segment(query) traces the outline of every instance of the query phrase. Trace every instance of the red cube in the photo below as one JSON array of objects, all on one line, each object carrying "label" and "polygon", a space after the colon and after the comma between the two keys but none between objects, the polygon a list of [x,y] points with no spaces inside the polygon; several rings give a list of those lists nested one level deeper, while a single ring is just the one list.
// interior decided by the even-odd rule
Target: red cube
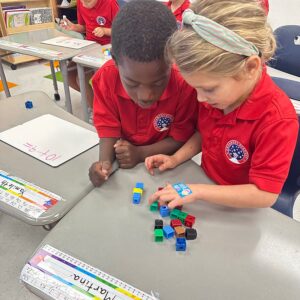
[{"label": "red cube", "polygon": [[191,215],[187,215],[186,219],[185,220],[185,226],[186,226],[191,228],[195,222],[195,217]]},{"label": "red cube", "polygon": [[175,219],[171,220],[170,224],[172,228],[179,227],[177,226],[182,226],[182,224],[180,220],[178,219]]}]

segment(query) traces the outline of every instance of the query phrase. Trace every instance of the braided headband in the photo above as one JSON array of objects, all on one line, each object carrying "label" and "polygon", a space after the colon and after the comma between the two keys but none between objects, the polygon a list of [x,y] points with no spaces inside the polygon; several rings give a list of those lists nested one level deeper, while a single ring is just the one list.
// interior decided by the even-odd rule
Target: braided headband
[{"label": "braided headband", "polygon": [[260,52],[256,46],[231,30],[212,20],[203,16],[194,13],[192,9],[186,9],[183,14],[183,24],[191,25],[192,27],[197,33],[200,36],[208,42],[228,52],[246,56],[258,55],[261,56]]}]

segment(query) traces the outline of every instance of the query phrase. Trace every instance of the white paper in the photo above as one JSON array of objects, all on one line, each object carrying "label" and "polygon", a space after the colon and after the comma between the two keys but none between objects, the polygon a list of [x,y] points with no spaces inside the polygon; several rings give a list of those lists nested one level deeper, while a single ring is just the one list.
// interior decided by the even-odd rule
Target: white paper
[{"label": "white paper", "polygon": [[42,43],[52,45],[63,47],[65,47],[75,49],[79,49],[90,45],[96,43],[93,41],[83,40],[70,37],[69,37],[62,36],[58,37],[43,41]]},{"label": "white paper", "polygon": [[0,140],[26,153],[51,166],[56,167],[98,144],[99,143],[99,139],[96,133],[64,120],[49,114],[47,114],[27,122],[21,125],[12,128],[0,133]]}]

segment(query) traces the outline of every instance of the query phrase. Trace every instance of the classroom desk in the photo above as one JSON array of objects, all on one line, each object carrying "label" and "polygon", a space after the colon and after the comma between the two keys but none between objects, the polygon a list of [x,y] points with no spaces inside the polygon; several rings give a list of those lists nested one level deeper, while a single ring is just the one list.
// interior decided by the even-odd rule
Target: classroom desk
[{"label": "classroom desk", "polygon": [[[93,48],[96,44],[91,45],[80,49],[74,49],[44,44],[40,43],[46,40],[61,36],[68,36],[55,29],[51,28],[47,29],[25,32],[7,36],[0,38],[0,49],[17,53],[25,54],[35,56],[50,61],[51,72],[52,74],[54,87],[56,94],[58,89],[55,74],[53,62],[59,60],[61,72],[64,79],[64,88],[65,94],[66,108],[68,112],[72,113],[72,107],[67,73],[67,61],[81,52],[90,48]],[[1,59],[0,62],[1,65]]]},{"label": "classroom desk", "polygon": [[[48,165],[0,141],[0,169],[37,185],[61,196],[66,201],[61,201],[49,209],[38,218],[30,218],[24,213],[0,201],[0,209],[5,212],[32,225],[41,225],[50,224],[62,218],[73,206],[93,189],[88,177],[88,170],[90,166],[98,157],[98,146],[94,147],[61,165],[55,168]],[[47,95],[42,92],[35,91],[26,93],[6,99],[0,100],[0,131],[3,131],[44,114],[51,114],[58,117],[81,126],[90,130],[94,130],[94,128],[63,110],[52,102]],[[28,100],[33,101],[33,109],[27,110],[24,104]]]},{"label": "classroom desk", "polygon": [[10,97],[11,96],[8,86],[6,78],[3,67],[2,62],[2,60],[0,56],[0,76],[2,83],[5,93],[6,97]]},{"label": "classroom desk", "polygon": [[86,93],[85,76],[84,69],[85,67],[89,68],[96,69],[100,68],[105,62],[111,58],[104,55],[103,50],[111,48],[111,45],[102,46],[98,44],[92,49],[88,49],[81,54],[76,56],[72,59],[77,65],[77,69],[80,89],[81,95],[81,100],[83,111],[85,121],[88,122],[89,120],[88,110],[86,98]]},{"label": "classroom desk", "polygon": [[[229,300],[240,299],[271,299],[299,299],[300,291],[300,234],[300,224],[272,209],[233,209],[201,202],[183,206],[183,210],[197,217],[195,227],[198,232],[198,238],[193,241],[187,241],[187,252],[175,252],[175,240],[166,240],[162,243],[153,242],[153,232],[154,220],[159,217],[158,212],[150,212],[146,202],[147,197],[160,186],[168,181],[173,183],[183,181],[191,183],[209,181],[197,165],[190,161],[175,169],[153,177],[147,174],[142,163],[132,170],[119,169],[101,188],[95,189],[74,207],[70,212],[44,239],[41,246],[48,244],[89,264],[145,292],[154,291],[160,293],[160,300],[197,299]],[[145,191],[141,205],[131,204],[132,189],[137,181],[145,182]],[[29,287],[35,293],[41,296],[37,290]]]}]

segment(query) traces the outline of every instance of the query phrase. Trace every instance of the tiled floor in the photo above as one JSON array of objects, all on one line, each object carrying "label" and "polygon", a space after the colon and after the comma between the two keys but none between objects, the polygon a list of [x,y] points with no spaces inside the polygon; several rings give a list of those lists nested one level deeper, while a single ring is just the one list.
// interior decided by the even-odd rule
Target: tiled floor
[{"label": "tiled floor", "polygon": [[[40,90],[48,94],[51,99],[54,99],[54,90],[52,80],[43,77],[52,73],[44,60],[34,62],[23,64],[18,65],[17,70],[13,71],[8,64],[4,64],[4,70],[6,75],[7,81],[9,81],[17,84],[18,85],[10,90],[12,96],[25,92],[36,90]],[[73,112],[77,117],[81,118],[82,114],[80,100],[80,93],[70,88],[73,108]],[[63,84],[58,81],[59,92],[61,100],[56,103],[63,107],[65,98]],[[3,91],[0,96],[0,99],[6,97]]]}]

